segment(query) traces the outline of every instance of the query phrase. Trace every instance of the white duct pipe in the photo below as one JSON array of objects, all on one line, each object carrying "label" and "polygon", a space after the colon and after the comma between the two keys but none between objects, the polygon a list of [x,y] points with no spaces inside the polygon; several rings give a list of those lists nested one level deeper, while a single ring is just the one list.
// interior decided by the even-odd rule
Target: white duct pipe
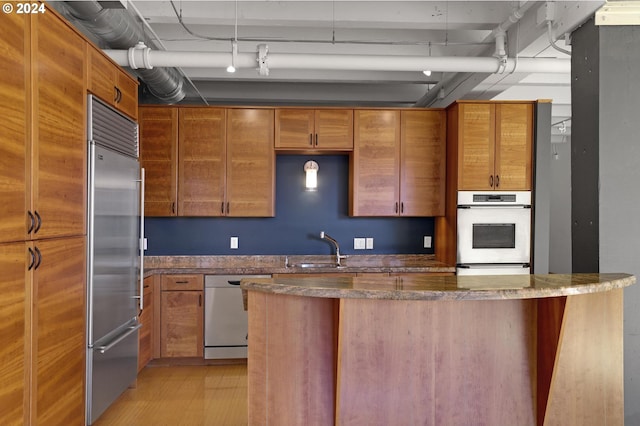
[{"label": "white duct pipe", "polygon": [[[267,59],[268,69],[293,69],[367,71],[410,71],[421,72],[426,69],[436,72],[464,72],[497,73],[525,72],[566,73],[570,72],[570,60],[550,58],[520,58],[516,59],[488,57],[429,57],[407,56],[357,55],[308,54],[268,53]],[[108,55],[121,66],[128,66],[134,69],[149,67],[219,68],[224,69],[231,63],[231,53],[154,51],[140,47],[127,50],[104,50]],[[237,68],[258,68],[256,53],[238,53],[235,62]]]}]

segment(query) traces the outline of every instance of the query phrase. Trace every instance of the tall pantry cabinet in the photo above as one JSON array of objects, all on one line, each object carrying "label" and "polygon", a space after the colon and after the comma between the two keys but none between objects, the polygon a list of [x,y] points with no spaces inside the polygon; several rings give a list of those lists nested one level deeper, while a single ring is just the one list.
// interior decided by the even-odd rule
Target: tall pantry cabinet
[{"label": "tall pantry cabinet", "polygon": [[0,112],[4,125],[0,137],[0,271],[0,384],[0,425],[84,424],[85,316],[85,237],[86,171],[85,96],[86,92],[85,41],[49,8],[42,13],[28,15],[4,14],[0,32],[0,74]]}]

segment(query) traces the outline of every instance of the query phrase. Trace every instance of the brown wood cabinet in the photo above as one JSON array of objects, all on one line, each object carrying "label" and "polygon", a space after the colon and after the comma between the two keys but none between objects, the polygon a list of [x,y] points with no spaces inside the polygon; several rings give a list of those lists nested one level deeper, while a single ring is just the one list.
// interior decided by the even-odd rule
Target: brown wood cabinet
[{"label": "brown wood cabinet", "polygon": [[0,108],[5,125],[0,135],[0,187],[1,207],[0,241],[14,241],[0,247],[1,276],[0,281],[0,339],[3,343],[0,352],[0,424],[84,424],[85,362],[86,340],[85,331],[86,219],[86,41],[54,11],[48,8],[45,13],[28,15],[6,14],[0,29],[0,49],[3,53]]},{"label": "brown wood cabinet", "polygon": [[86,270],[85,254],[86,248],[85,237],[42,240],[33,243],[31,247],[36,251],[36,265],[32,268],[33,278],[33,336],[32,347],[33,359],[32,370],[35,386],[32,390],[32,424],[51,424],[84,425],[85,356],[86,342],[85,330],[86,304],[85,284]]},{"label": "brown wood cabinet", "polygon": [[275,149],[283,151],[291,150],[316,151],[351,151],[353,147],[353,109],[311,109],[281,108],[275,110]]},{"label": "brown wood cabinet", "polygon": [[444,208],[446,151],[445,139],[446,135],[446,118],[443,111],[437,110],[404,111],[396,110],[356,110],[354,122],[354,151],[351,158],[350,177],[350,215],[355,216],[436,216],[444,214]]},{"label": "brown wood cabinet", "polygon": [[176,107],[139,107],[140,161],[141,167],[145,169],[145,216],[177,216],[177,168],[178,154],[177,150],[178,132],[178,112]]},{"label": "brown wood cabinet", "polygon": [[146,106],[139,109],[141,152],[141,165],[146,169],[145,216],[207,216],[272,217],[275,213],[275,153],[273,145],[274,113],[272,109],[260,109],[197,107],[182,108]]},{"label": "brown wood cabinet", "polygon": [[226,215],[238,217],[273,217],[275,213],[275,173],[274,128],[274,109],[264,109],[234,108],[227,110],[227,152]]},{"label": "brown wood cabinet", "polygon": [[532,190],[533,103],[529,102],[489,103],[470,103],[462,102],[454,106],[455,113],[449,117],[456,120],[453,125],[457,127],[458,161],[458,190]]},{"label": "brown wood cabinet", "polygon": [[179,136],[178,195],[178,215],[183,216],[224,216],[226,177],[226,113],[224,108],[197,107],[199,108],[180,108],[178,132]]},{"label": "brown wood cabinet", "polygon": [[154,317],[153,282],[154,280],[152,275],[143,280],[143,309],[139,316],[139,321],[142,325],[139,332],[138,370],[138,372],[144,368],[153,358],[154,330]]},{"label": "brown wood cabinet", "polygon": [[98,49],[90,45],[87,45],[88,50],[89,82],[89,91],[101,99],[130,117],[136,120],[138,116],[138,82],[113,62]]},{"label": "brown wood cabinet", "polygon": [[161,357],[203,357],[204,351],[203,329],[204,313],[204,297],[203,293],[204,277],[200,274],[195,275],[162,275],[161,283],[160,346]]}]

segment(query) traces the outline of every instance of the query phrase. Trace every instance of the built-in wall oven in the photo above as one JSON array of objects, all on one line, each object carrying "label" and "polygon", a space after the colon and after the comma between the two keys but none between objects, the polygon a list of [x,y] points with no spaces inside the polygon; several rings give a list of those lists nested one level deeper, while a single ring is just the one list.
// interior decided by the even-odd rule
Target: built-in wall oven
[{"label": "built-in wall oven", "polygon": [[458,195],[457,218],[457,275],[479,275],[526,274],[530,273],[531,231],[531,191],[459,191]]}]

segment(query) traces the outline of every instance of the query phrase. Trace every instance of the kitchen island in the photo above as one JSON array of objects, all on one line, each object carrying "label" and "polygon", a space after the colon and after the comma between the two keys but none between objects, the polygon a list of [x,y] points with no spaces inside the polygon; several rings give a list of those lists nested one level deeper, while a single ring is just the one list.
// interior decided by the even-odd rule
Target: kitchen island
[{"label": "kitchen island", "polygon": [[249,317],[248,392],[250,425],[331,425],[582,425],[623,424],[623,288],[633,284],[636,278],[627,274],[576,274],[570,275],[390,277],[302,278],[245,279],[240,286],[246,291]]}]

